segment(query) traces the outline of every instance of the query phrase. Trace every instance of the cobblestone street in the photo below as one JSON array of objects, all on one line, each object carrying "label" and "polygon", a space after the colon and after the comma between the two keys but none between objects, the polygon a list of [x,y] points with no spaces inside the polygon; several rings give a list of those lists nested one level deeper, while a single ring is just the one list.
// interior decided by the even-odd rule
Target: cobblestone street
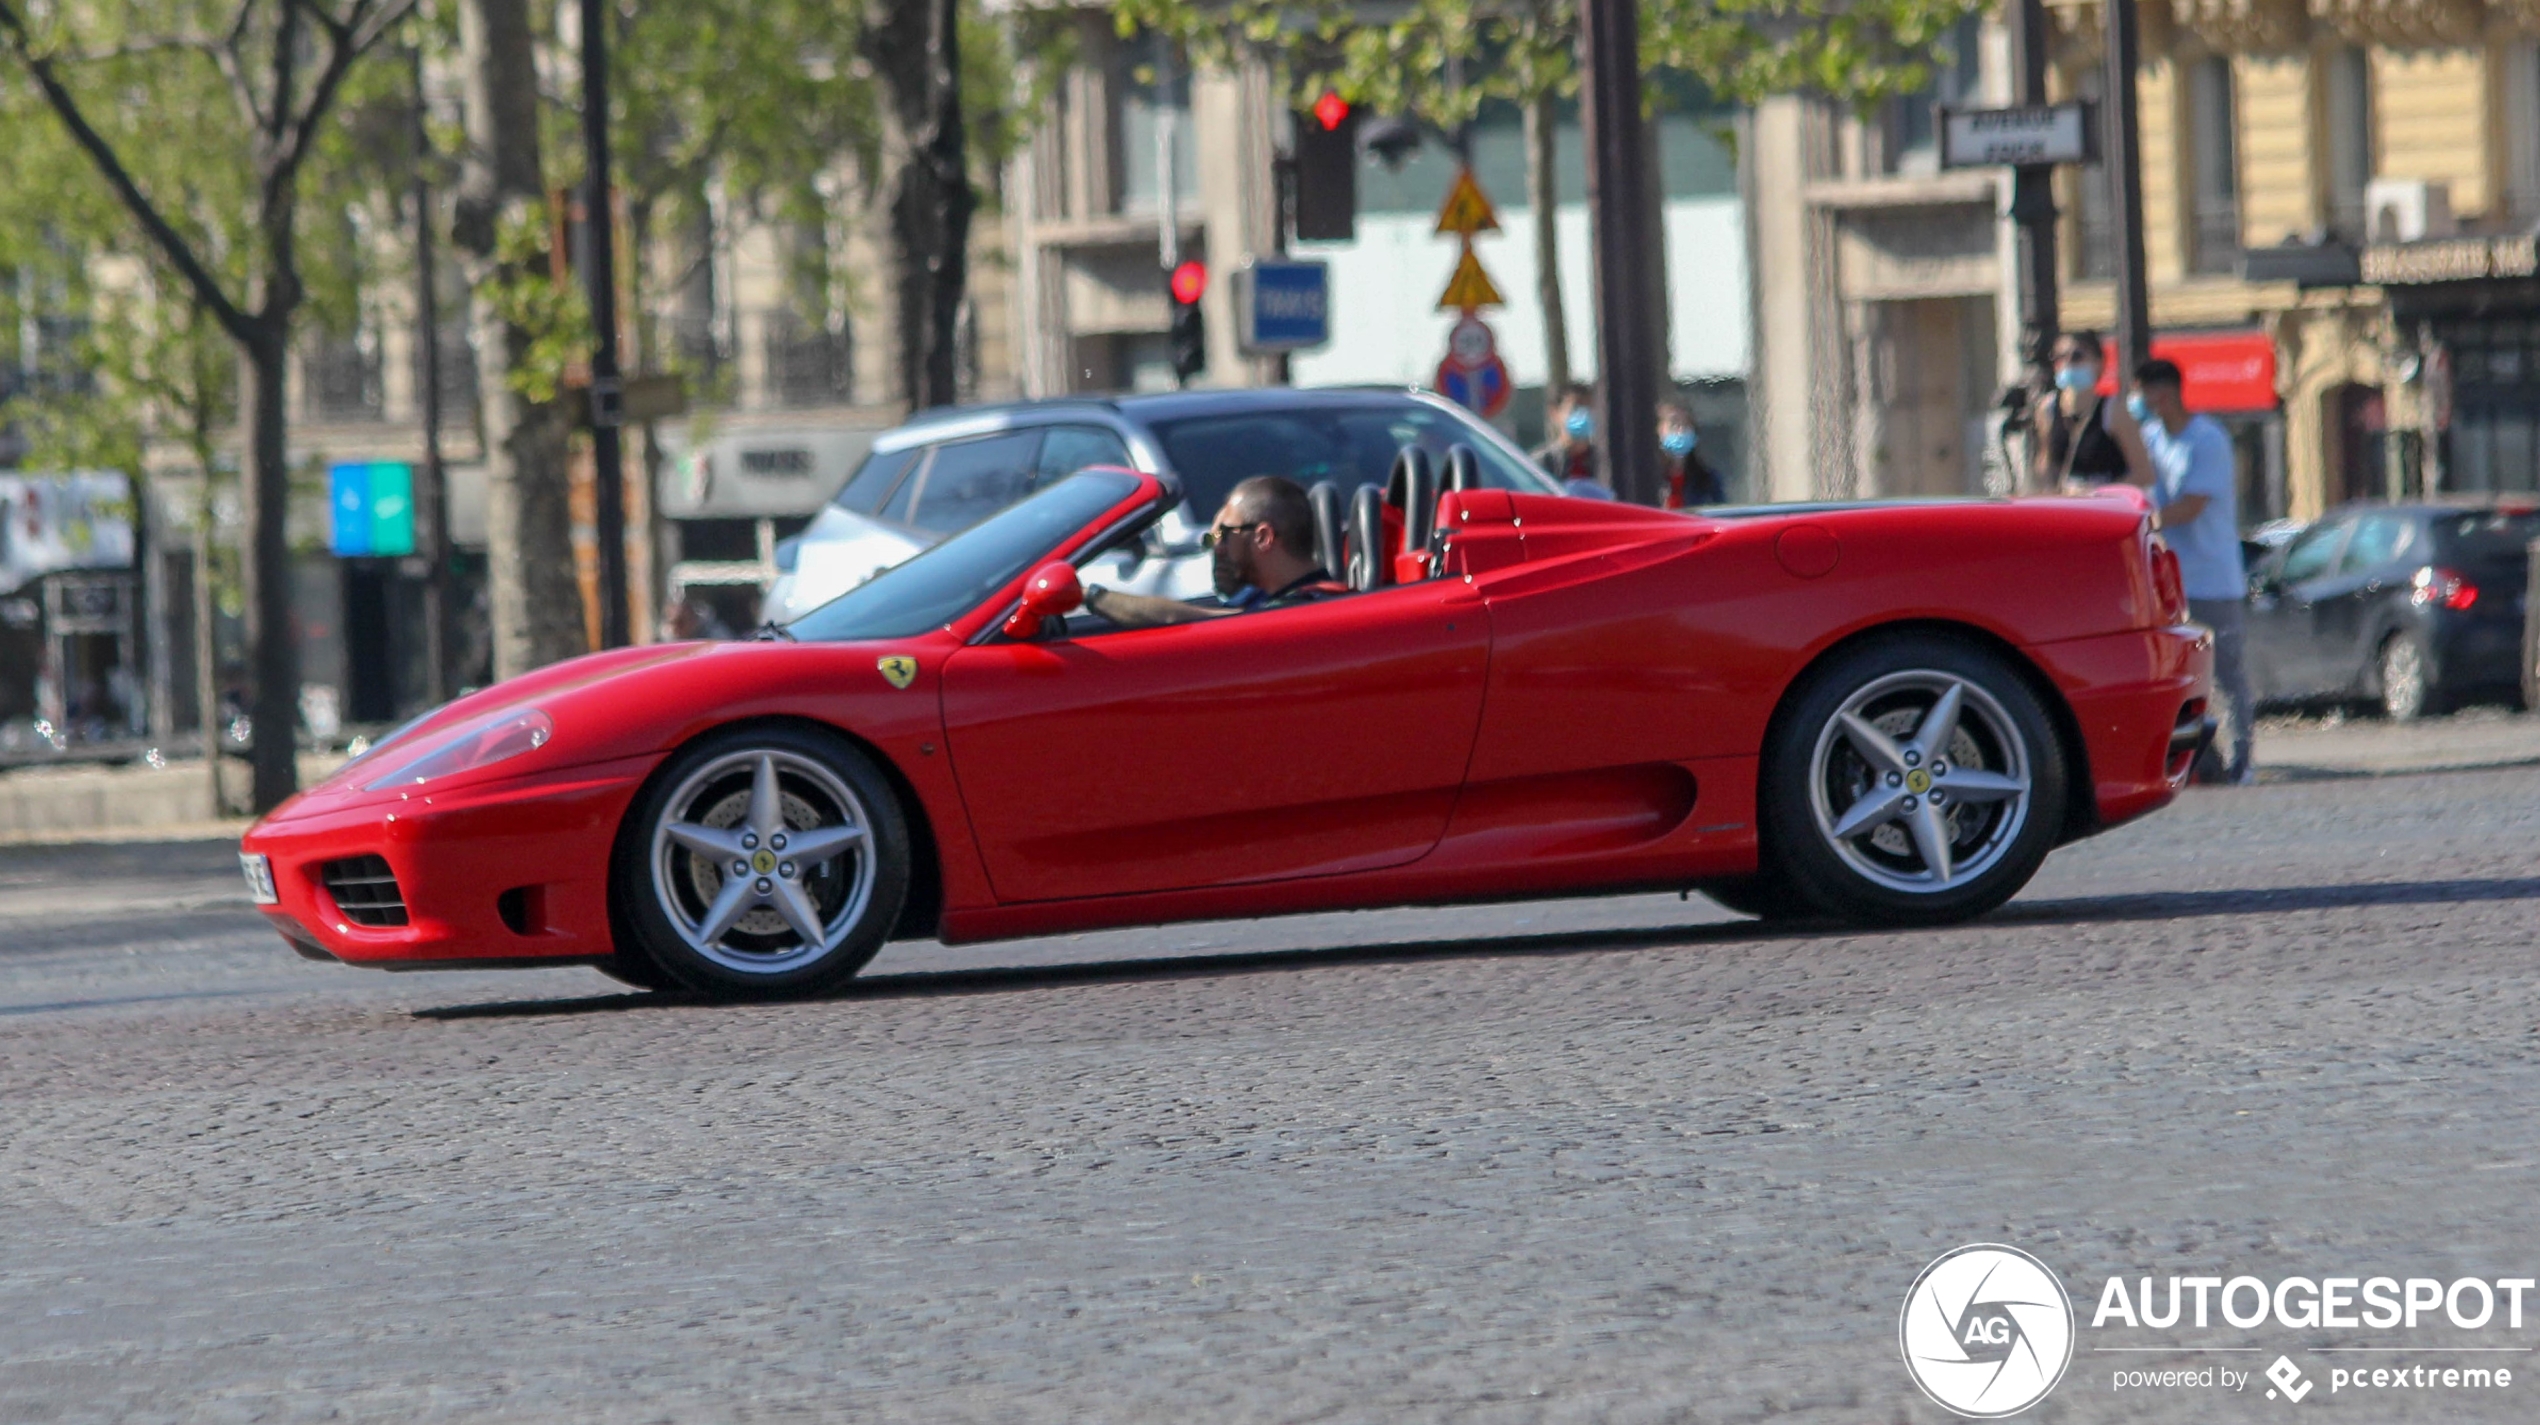
[{"label": "cobblestone street", "polygon": [[[0,1177],[11,1208],[0,1266],[0,1420],[579,1420],[1944,1421],[1897,1361],[1897,1309],[1921,1265],[1964,1241],[2014,1243],[2061,1272],[2083,1326],[2072,1372],[2031,1420],[2255,1418],[2277,1402],[2111,1390],[2109,1367],[2185,1361],[2095,1354],[2089,1309],[2108,1275],[2540,1275],[2530,1220],[2540,1153],[2540,997],[2533,977],[2540,769],[2301,779],[2189,795],[2164,815],[2058,853],[2021,900],[1968,928],[1899,934],[1770,931],[1674,896],[1219,924],[996,946],[900,945],[836,1002],[730,1010],[624,992],[587,970],[395,977],[302,963],[248,910],[225,842],[0,850]],[[2489,1396],[2312,1397],[2358,1419],[2531,1419],[2540,1370]],[[2236,1367],[2328,1341],[2267,1328]],[[2169,1344],[2221,1338],[2180,1329],[2127,1338]],[[2540,1319],[2480,1343],[2530,1346]]]}]

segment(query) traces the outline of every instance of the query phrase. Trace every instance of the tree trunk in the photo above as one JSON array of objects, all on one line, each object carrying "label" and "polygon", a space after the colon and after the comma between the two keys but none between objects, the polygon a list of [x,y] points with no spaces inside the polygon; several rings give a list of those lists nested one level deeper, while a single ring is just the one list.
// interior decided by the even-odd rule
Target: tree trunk
[{"label": "tree trunk", "polygon": [[1527,197],[1536,249],[1536,295],[1543,325],[1546,358],[1545,399],[1548,410],[1571,381],[1568,339],[1559,264],[1557,153],[1557,100],[1548,91],[1529,101],[1524,108],[1524,140],[1527,158]]},{"label": "tree trunk", "polygon": [[534,402],[514,387],[515,373],[529,362],[536,334],[507,320],[488,294],[496,284],[525,275],[497,252],[503,229],[540,218],[545,200],[537,136],[537,90],[533,42],[525,0],[464,0],[460,7],[466,143],[452,235],[473,290],[471,310],[479,370],[479,399],[488,487],[489,576],[494,673],[498,681],[586,651],[585,621],[572,547],[566,449],[569,424],[559,401]]},{"label": "tree trunk", "polygon": [[966,277],[967,238],[976,200],[966,169],[966,140],[959,88],[958,0],[877,4],[870,12],[866,43],[873,67],[886,89],[883,117],[890,278],[898,341],[898,367],[902,392],[912,412],[958,401],[958,340]]},{"label": "tree trunk", "polygon": [[243,575],[249,592],[247,623],[252,675],[252,808],[259,814],[272,810],[296,791],[299,666],[293,615],[293,583],[286,529],[289,494],[286,392],[289,324],[287,316],[262,318],[242,360],[242,405],[247,427],[247,534]]},{"label": "tree trunk", "polygon": [[1674,399],[1671,305],[1665,237],[1665,195],[1661,115],[1651,114],[1644,123],[1643,166],[1646,184],[1648,229],[1645,250],[1651,270],[1649,290],[1654,294],[1657,314],[1656,331],[1657,378],[1662,400]]}]

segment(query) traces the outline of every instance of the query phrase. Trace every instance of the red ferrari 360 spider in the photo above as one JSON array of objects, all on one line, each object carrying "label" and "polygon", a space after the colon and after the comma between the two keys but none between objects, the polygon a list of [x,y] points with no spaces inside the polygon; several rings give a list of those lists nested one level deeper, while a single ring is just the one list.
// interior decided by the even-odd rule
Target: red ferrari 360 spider
[{"label": "red ferrari 360 spider", "polygon": [[2165,805],[2205,735],[2210,646],[2138,501],[2113,498],[1771,507],[1694,516],[1608,503],[1436,485],[1417,470],[1380,521],[1395,557],[1353,560],[1354,593],[1177,626],[1122,631],[1079,610],[1078,567],[1139,544],[1180,492],[1151,474],[1096,468],[1072,475],[756,642],[639,647],[598,654],[510,680],[439,709],[260,821],[242,847],[251,886],[285,939],[310,957],[393,969],[586,962],[628,981],[731,997],[813,994],[842,984],[894,937],[966,941],[1202,918],[1694,887],[1743,912],[1909,926],[1977,916],[2019,891],[2053,847]]}]

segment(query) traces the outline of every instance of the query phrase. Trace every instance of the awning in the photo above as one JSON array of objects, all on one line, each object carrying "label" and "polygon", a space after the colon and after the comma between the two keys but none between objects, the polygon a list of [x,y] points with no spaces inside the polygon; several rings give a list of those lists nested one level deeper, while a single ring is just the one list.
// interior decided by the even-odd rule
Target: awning
[{"label": "awning", "polygon": [[[2191,412],[2224,413],[2271,411],[2281,404],[2276,388],[2276,356],[2271,341],[2262,330],[2154,336],[2151,345],[2151,356],[2172,361],[2181,368],[2183,401]],[[2104,369],[2098,390],[2103,397],[2117,394],[2116,372]]]}]

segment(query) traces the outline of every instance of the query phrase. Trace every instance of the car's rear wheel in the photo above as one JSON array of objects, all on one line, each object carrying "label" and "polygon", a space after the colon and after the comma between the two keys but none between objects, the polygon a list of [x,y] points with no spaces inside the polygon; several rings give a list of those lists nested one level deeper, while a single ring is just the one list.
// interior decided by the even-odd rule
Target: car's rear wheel
[{"label": "car's rear wheel", "polygon": [[1810,674],[1776,723],[1765,757],[1761,793],[1764,845],[1772,870],[1808,901],[1846,919],[1872,924],[1935,924],[1965,919],[1997,907],[2026,884],[2051,848],[2064,816],[2066,781],[2061,747],[2046,712],[2027,684],[2001,657],[1973,643],[1932,634],[1880,638],[1843,652]]},{"label": "car's rear wheel", "polygon": [[2379,710],[2391,721],[2410,721],[2442,711],[2422,641],[2407,631],[2393,632],[2378,649],[2375,666]]},{"label": "car's rear wheel", "polygon": [[637,953],[674,982],[719,999],[795,997],[832,991],[845,983],[882,948],[908,894],[910,856],[906,823],[890,785],[865,754],[838,737],[796,726],[741,728],[705,737],[673,757],[638,800],[621,841],[613,887]]}]

